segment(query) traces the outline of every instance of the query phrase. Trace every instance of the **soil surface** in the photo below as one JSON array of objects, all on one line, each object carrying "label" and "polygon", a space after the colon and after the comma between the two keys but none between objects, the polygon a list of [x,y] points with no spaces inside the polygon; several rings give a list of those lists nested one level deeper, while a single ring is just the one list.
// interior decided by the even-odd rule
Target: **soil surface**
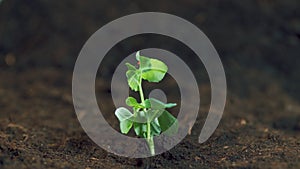
[{"label": "soil surface", "polygon": [[[188,0],[182,1],[153,1],[149,2],[131,1],[63,1],[59,2],[43,0],[1,0],[0,6],[0,169],[17,168],[82,168],[86,169],[101,168],[238,168],[300,168],[300,66],[300,1],[259,0],[247,1]],[[208,141],[202,144],[198,144],[198,138],[210,105],[210,84],[204,68],[191,52],[178,42],[166,37],[157,37],[152,35],[141,37],[133,37],[121,42],[108,53],[105,62],[99,70],[96,82],[97,97],[106,99],[98,103],[110,125],[118,131],[118,122],[114,115],[114,109],[110,96],[110,79],[116,65],[121,58],[136,50],[147,47],[161,47],[177,53],[192,69],[195,75],[200,76],[197,80],[201,96],[201,106],[197,120],[190,133],[183,141],[168,152],[146,159],[132,159],[118,156],[107,152],[95,144],[87,135],[80,126],[73,107],[71,88],[72,70],[81,47],[92,33],[108,22],[124,15],[144,11],[155,11],[171,13],[187,19],[204,31],[218,50],[226,72],[228,86],[226,106],[223,117],[216,131]],[[177,89],[172,79],[166,79],[165,83],[170,86],[165,89],[171,91]],[[177,100],[176,92],[167,97]]]}]

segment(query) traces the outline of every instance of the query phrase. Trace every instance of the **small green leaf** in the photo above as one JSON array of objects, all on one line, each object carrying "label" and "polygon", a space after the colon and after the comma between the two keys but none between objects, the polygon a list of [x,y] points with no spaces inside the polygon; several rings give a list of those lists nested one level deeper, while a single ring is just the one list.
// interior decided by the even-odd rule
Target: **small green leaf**
[{"label": "small green leaf", "polygon": [[131,119],[133,116],[133,114],[127,109],[123,107],[119,107],[121,108],[116,109],[115,114],[120,122],[120,127],[121,133],[126,134],[127,134],[132,127],[133,123],[131,120]]},{"label": "small green leaf", "polygon": [[120,121],[120,127],[121,133],[126,134],[129,132],[133,125],[133,122],[131,120],[127,119],[128,120]]},{"label": "small green leaf", "polygon": [[158,121],[162,131],[163,132],[168,135],[173,135],[177,133],[178,129],[178,122],[176,118],[171,114],[167,111],[165,111],[161,114],[162,115],[158,117]]},{"label": "small green leaf", "polygon": [[134,116],[134,121],[136,122],[143,123],[147,122],[147,116],[145,112],[143,111],[137,111]]},{"label": "small green leaf", "polygon": [[165,110],[163,109],[149,109],[146,114],[147,114],[147,121],[150,122],[152,121],[161,115]]},{"label": "small green leaf", "polygon": [[146,99],[144,103],[145,103],[144,108],[150,108],[151,106],[150,100],[148,99]]},{"label": "small green leaf", "polygon": [[[147,123],[139,123],[135,122],[133,123],[134,129],[134,130],[137,136],[145,138],[147,137]],[[151,130],[150,134],[152,135],[150,136],[159,136],[161,132],[161,129],[157,120],[156,121],[152,121],[150,124]]]},{"label": "small green leaf", "polygon": [[135,122],[133,123],[134,129],[134,130],[137,136],[145,138],[147,137],[147,124],[145,123],[139,123]]},{"label": "small green leaf", "polygon": [[123,107],[119,107],[121,108],[116,109],[115,114],[120,122],[127,120],[133,117],[133,114],[127,109]]},{"label": "small green leaf", "polygon": [[135,108],[137,110],[139,108],[150,108],[151,106],[149,98],[148,100],[147,98],[144,102],[144,104],[140,103],[138,103],[136,99],[133,97],[128,97],[126,100],[126,104],[131,107]]},{"label": "small green leaf", "polygon": [[152,110],[153,109],[160,109],[169,108],[173,107],[177,105],[176,103],[164,103],[154,98],[149,98]]},{"label": "small green leaf", "polygon": [[138,106],[138,103],[136,99],[132,97],[128,97],[125,102],[126,102],[127,105],[132,107],[136,107],[137,104]]},{"label": "small green leaf", "polygon": [[161,128],[159,124],[157,119],[156,119],[150,123],[151,127],[151,135],[154,136],[159,136],[161,132]]},{"label": "small green leaf", "polygon": [[136,99],[132,97],[128,97],[126,100],[126,104],[129,106],[136,108],[144,108],[144,106],[139,103],[138,103]]},{"label": "small green leaf", "polygon": [[126,75],[129,87],[133,90],[135,91],[139,91],[139,86],[141,74],[141,72],[134,67],[134,66],[129,63],[126,63],[126,65],[128,69],[126,73]]},{"label": "small green leaf", "polygon": [[153,98],[149,98],[149,99],[151,106],[152,109],[164,109],[165,108],[165,104],[162,102],[158,100]]},{"label": "small green leaf", "polygon": [[168,103],[164,104],[165,106],[165,108],[171,108],[177,105],[176,103]]},{"label": "small green leaf", "polygon": [[126,104],[129,106],[134,107],[137,105],[138,105],[138,103],[136,99],[132,97],[128,97],[126,100]]},{"label": "small green leaf", "polygon": [[139,59],[140,63],[140,69],[142,72],[141,76],[142,76],[143,79],[148,81],[151,82],[158,82],[162,80],[166,73],[168,69],[167,65],[162,62],[162,61],[155,59],[149,58],[144,56],[140,56],[136,59]]}]

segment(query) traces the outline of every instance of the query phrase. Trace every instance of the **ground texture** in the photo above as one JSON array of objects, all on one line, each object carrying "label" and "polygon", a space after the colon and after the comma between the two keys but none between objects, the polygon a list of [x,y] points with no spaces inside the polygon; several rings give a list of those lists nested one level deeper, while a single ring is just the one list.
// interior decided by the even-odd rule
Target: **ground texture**
[{"label": "ground texture", "polygon": [[[300,90],[299,69],[300,37],[300,1],[257,0],[253,1],[157,1],[153,2],[125,1],[92,1],[82,2],[78,0],[61,2],[49,1],[25,0],[21,2],[12,0],[4,0],[0,5],[0,168],[6,169],[15,168],[157,168],[300,168]],[[106,23],[123,15],[143,11],[160,11],[178,15],[192,22],[202,29],[212,41],[217,49],[223,62],[227,77],[228,89],[227,102],[223,117],[218,128],[212,137],[202,145],[197,140],[208,111],[210,100],[210,86],[206,76],[194,61],[189,60],[189,54],[179,50],[173,42],[165,43],[163,47],[177,51],[185,61],[193,67],[196,74],[203,78],[198,79],[201,96],[201,106],[198,118],[190,134],[183,141],[168,152],[146,159],[132,159],[120,157],[109,153],[99,147],[89,139],[79,124],[73,107],[71,91],[72,68],[79,51],[84,43],[91,34]],[[113,64],[107,66],[100,71],[96,84],[97,95],[109,98],[110,92],[110,85],[107,77],[113,73]],[[122,44],[112,50],[111,55],[124,55],[128,50],[132,51],[148,42],[137,38]],[[105,116],[114,128],[118,129],[118,123],[111,108],[111,100],[104,104]],[[156,39],[150,39],[151,44],[156,44]],[[115,61],[108,59],[107,63]]]}]

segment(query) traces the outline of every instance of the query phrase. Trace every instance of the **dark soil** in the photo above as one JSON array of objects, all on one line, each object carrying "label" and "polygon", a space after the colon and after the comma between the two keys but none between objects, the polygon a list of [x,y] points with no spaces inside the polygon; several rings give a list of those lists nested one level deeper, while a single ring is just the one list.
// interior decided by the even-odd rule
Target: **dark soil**
[{"label": "dark soil", "polygon": [[[247,1],[188,0],[182,1],[151,1],[147,2],[133,1],[69,1],[25,0],[21,1],[11,0],[4,0],[0,5],[0,168],[86,168],[226,168],[300,168],[300,77],[300,1],[259,0]],[[209,107],[210,99],[210,86],[205,70],[199,61],[191,59],[193,54],[177,48],[178,42],[162,37],[136,37],[120,43],[107,55],[124,56],[145,45],[163,47],[179,54],[193,69],[195,74],[201,76],[198,79],[201,96],[201,106],[198,118],[190,134],[183,141],[168,152],[146,159],[131,159],[114,155],[105,151],[92,142],[80,126],[73,108],[71,89],[72,69],[80,49],[89,36],[99,28],[108,22],[124,15],[144,11],[158,11],[174,14],[193,22],[207,34],[220,54],[227,75],[228,93],[225,111],[219,126],[212,137],[203,144],[198,144],[198,138]],[[104,67],[99,69],[99,75],[96,82],[96,90],[99,97],[108,98],[104,103],[99,103],[111,125],[117,129],[118,123],[114,116],[112,104],[109,98],[110,90],[109,78],[114,69],[116,59],[107,59]],[[156,45],[162,39],[167,43]]]}]

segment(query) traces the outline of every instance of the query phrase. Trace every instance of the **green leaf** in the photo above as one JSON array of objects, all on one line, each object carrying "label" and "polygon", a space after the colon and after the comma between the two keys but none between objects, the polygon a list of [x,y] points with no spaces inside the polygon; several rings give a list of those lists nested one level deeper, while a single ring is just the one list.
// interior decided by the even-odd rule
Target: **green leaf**
[{"label": "green leaf", "polygon": [[139,123],[135,122],[133,123],[134,129],[134,130],[137,136],[145,138],[147,137],[147,124],[145,123]]},{"label": "green leaf", "polygon": [[148,100],[147,98],[144,102],[144,104],[140,103],[138,103],[136,99],[133,97],[128,97],[126,100],[126,104],[131,107],[135,108],[137,110],[139,108],[150,108],[151,106],[149,98]]},{"label": "green leaf", "polygon": [[129,132],[133,125],[133,122],[130,120],[128,119],[120,122],[120,127],[121,133],[126,134]]},{"label": "green leaf", "polygon": [[134,116],[134,121],[137,122],[143,123],[147,122],[147,116],[145,112],[143,111],[137,111]]},{"label": "green leaf", "polygon": [[134,107],[136,107],[136,105],[140,105],[139,104],[136,99],[132,97],[128,97],[126,100],[126,104],[129,106]]},{"label": "green leaf", "polygon": [[146,114],[147,116],[147,121],[150,122],[152,121],[161,115],[165,110],[163,109],[149,109]]},{"label": "green leaf", "polygon": [[129,106],[136,108],[144,108],[144,106],[137,102],[137,100],[133,97],[128,97],[126,100],[126,104]]},{"label": "green leaf", "polygon": [[[147,137],[147,123],[140,123],[134,122],[133,124],[134,130],[137,136],[145,138]],[[157,120],[156,121],[152,121],[150,124],[151,130],[150,134],[152,135],[150,136],[159,136],[161,132],[161,129]]]},{"label": "green leaf", "polygon": [[153,98],[149,98],[150,104],[152,109],[164,109],[165,107],[164,103],[158,100]]},{"label": "green leaf", "polygon": [[150,123],[151,127],[151,135],[154,136],[159,136],[161,132],[161,128],[159,124],[157,119],[156,119]]},{"label": "green leaf", "polygon": [[162,62],[162,61],[155,59],[150,58],[143,56],[138,56],[137,58],[140,62],[140,69],[142,72],[142,74],[141,75],[144,80],[146,80],[150,82],[157,82],[161,81],[164,77],[168,69],[167,65]]},{"label": "green leaf", "polygon": [[147,99],[144,101],[145,105],[144,103],[144,108],[150,108],[151,106],[150,100],[148,99]]},{"label": "green leaf", "polygon": [[146,110],[146,112],[142,111],[135,112],[134,116],[134,120],[133,121],[142,123],[151,122],[162,114],[165,110],[163,108],[162,110],[158,109],[153,109],[149,108],[151,109]]},{"label": "green leaf", "polygon": [[178,122],[176,118],[171,114],[167,111],[165,111],[161,114],[162,115],[158,117],[158,121],[162,131],[163,132],[168,135],[173,135],[177,133],[178,129]]},{"label": "green leaf", "polygon": [[128,83],[129,86],[132,90],[137,91],[139,90],[139,86],[141,74],[141,72],[134,67],[134,66],[129,63],[126,63],[126,65],[128,69],[126,73],[126,75]]},{"label": "green leaf", "polygon": [[152,110],[153,109],[162,109],[169,108],[173,107],[177,105],[176,103],[164,103],[154,98],[149,98]]},{"label": "green leaf", "polygon": [[121,133],[126,134],[127,134],[132,127],[133,125],[133,121],[132,123],[131,119],[133,116],[133,114],[127,109],[123,107],[119,107],[121,108],[116,109],[115,114],[120,122],[120,127]]},{"label": "green leaf", "polygon": [[133,114],[127,109],[123,107],[119,107],[121,108],[116,109],[115,114],[120,122],[127,120],[133,117]]},{"label": "green leaf", "polygon": [[126,99],[126,103],[128,106],[135,107],[136,105],[140,105],[139,104],[135,98],[133,97],[129,97]]},{"label": "green leaf", "polygon": [[168,103],[164,104],[165,106],[165,108],[171,108],[177,105],[176,103]]}]

